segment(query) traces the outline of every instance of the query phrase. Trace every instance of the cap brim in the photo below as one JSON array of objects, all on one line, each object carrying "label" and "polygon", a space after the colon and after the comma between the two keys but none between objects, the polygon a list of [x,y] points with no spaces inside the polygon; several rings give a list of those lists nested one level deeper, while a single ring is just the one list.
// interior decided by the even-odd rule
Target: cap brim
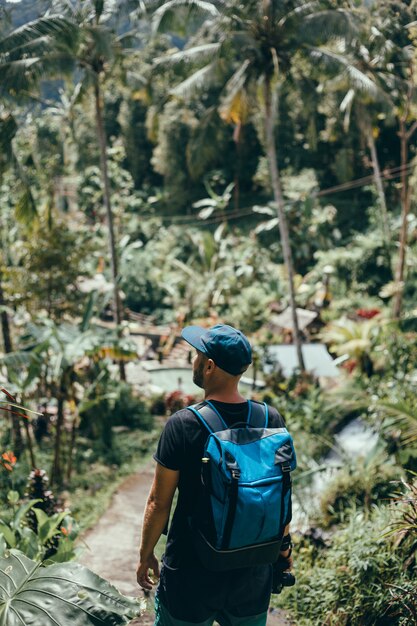
[{"label": "cap brim", "polygon": [[207,329],[199,326],[193,325],[195,326],[188,326],[183,329],[181,333],[182,338],[186,341],[192,346],[196,349],[206,354],[206,350],[201,340],[201,336],[207,332]]}]

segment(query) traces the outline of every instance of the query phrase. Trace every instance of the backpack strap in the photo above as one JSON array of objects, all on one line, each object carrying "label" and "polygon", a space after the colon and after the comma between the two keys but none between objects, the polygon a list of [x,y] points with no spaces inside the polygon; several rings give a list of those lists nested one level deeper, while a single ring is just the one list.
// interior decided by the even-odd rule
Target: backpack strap
[{"label": "backpack strap", "polygon": [[248,414],[247,423],[248,427],[257,428],[268,428],[268,407],[266,403],[262,403],[254,401],[249,401],[249,410]]},{"label": "backpack strap", "polygon": [[227,424],[224,421],[220,414],[216,409],[210,402],[211,401],[207,401],[202,404],[201,403],[194,405],[189,406],[188,409],[192,411],[196,415],[199,420],[210,433],[217,432],[224,430],[228,428]]},{"label": "backpack strap", "polygon": [[[229,428],[216,408],[210,401],[204,401],[206,402],[188,406],[188,409],[191,410],[210,433],[222,431]],[[253,428],[267,428],[268,424],[268,407],[265,403],[261,403],[254,401],[248,401],[248,409],[247,426]]]}]

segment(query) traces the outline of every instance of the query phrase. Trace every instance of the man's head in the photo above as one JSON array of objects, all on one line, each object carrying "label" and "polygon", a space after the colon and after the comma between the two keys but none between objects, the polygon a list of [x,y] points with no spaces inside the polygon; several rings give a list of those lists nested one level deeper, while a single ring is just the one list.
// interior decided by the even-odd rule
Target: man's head
[{"label": "man's head", "polygon": [[193,370],[193,380],[199,387],[206,388],[206,378],[209,377],[214,382],[238,380],[252,361],[252,353],[249,341],[240,331],[228,325],[219,324],[207,329],[197,326],[189,326],[183,329],[182,337],[197,350],[197,356],[194,361]]}]

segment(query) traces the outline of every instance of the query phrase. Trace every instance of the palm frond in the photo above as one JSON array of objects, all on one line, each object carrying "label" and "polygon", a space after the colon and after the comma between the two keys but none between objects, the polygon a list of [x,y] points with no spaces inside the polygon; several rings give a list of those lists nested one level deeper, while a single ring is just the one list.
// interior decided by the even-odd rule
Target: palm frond
[{"label": "palm frond", "polygon": [[219,109],[220,116],[227,121],[232,121],[235,123],[242,121],[249,108],[248,103],[247,95],[245,87],[249,79],[249,75],[248,70],[250,66],[250,60],[246,59],[228,81],[224,89],[225,95],[221,102]]},{"label": "palm frond", "polygon": [[15,96],[25,94],[31,90],[38,80],[46,76],[53,78],[55,76],[62,77],[62,74],[68,74],[74,67],[74,60],[68,54],[55,54],[51,53],[43,57],[38,57],[26,58],[9,62],[0,62],[0,94],[7,98],[11,93]]},{"label": "palm frond", "polygon": [[355,89],[349,89],[346,94],[341,103],[339,108],[344,114],[343,126],[346,133],[349,128],[352,108],[355,96]]},{"label": "palm frond", "polygon": [[361,17],[359,12],[355,13],[348,9],[339,8],[319,11],[312,11],[302,20],[302,37],[311,43],[333,39],[341,38],[345,40],[350,40],[353,36],[358,34],[360,26],[360,19]]},{"label": "palm frond", "polygon": [[9,62],[0,62],[0,94],[6,97],[9,95],[9,92],[17,93],[29,90],[33,83],[33,77],[35,73],[35,65],[41,61],[38,57],[32,58],[22,59]]},{"label": "palm frond", "polygon": [[316,9],[320,7],[320,0],[314,0],[309,2],[304,2],[300,5],[289,11],[279,20],[278,25],[280,27],[284,26],[288,26],[291,21],[296,20],[298,21],[304,15],[308,15]]},{"label": "palm frond", "polygon": [[226,94],[232,96],[232,97],[244,87],[247,81],[248,77],[247,71],[250,65],[250,60],[246,59],[232,76],[226,84],[225,89]]},{"label": "palm frond", "polygon": [[220,43],[210,43],[197,46],[170,54],[161,57],[157,57],[154,61],[154,65],[168,64],[175,64],[183,62],[189,63],[190,62],[198,62],[212,57],[214,53],[218,51],[220,47]]},{"label": "palm frond", "polygon": [[391,402],[379,402],[375,405],[389,416],[396,418],[396,423],[402,426],[402,431],[401,440],[405,445],[413,443],[417,441],[417,413],[414,408],[405,402],[389,403]]},{"label": "palm frond", "polygon": [[76,25],[66,18],[60,15],[50,15],[45,17],[34,20],[15,29],[0,40],[0,54],[5,54],[10,55],[18,51],[35,40],[43,39],[45,36],[49,38],[51,42],[55,41],[62,45],[72,44],[78,36],[78,30]]},{"label": "palm frond", "polygon": [[191,98],[199,92],[202,88],[207,86],[210,82],[210,80],[213,76],[215,67],[215,63],[210,63],[192,74],[192,75],[172,89],[170,93],[175,96],[180,98],[187,99]]},{"label": "palm frond", "polygon": [[178,11],[181,9],[185,10],[185,28],[194,19],[210,17],[216,17],[219,13],[214,3],[203,0],[168,0],[154,12],[152,19],[152,28],[153,32],[167,32],[175,25],[178,15]]},{"label": "palm frond", "polygon": [[311,47],[310,52],[313,59],[321,62],[331,71],[337,72],[342,70],[345,71],[353,88],[371,95],[377,99],[382,93],[375,82],[365,73],[355,66],[353,62],[348,58],[329,49],[324,47]]},{"label": "palm frond", "polygon": [[25,185],[25,187],[15,206],[15,216],[18,221],[26,225],[30,225],[37,216],[37,211],[33,196],[29,187]]}]

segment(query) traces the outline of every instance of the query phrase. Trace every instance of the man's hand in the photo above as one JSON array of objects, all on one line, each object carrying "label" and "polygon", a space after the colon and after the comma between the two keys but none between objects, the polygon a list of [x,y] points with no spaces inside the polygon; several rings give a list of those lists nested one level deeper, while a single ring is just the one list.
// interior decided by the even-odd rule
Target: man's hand
[{"label": "man's hand", "polygon": [[[285,556],[284,556],[282,552],[279,557],[280,567],[283,571],[288,571],[292,570],[293,566],[293,559],[291,555]],[[290,551],[286,551],[287,554]]]},{"label": "man's hand", "polygon": [[149,575],[149,570],[152,570],[155,577],[159,580],[159,563],[157,559],[152,552],[151,556],[146,559],[140,560],[137,569],[137,581],[140,586],[146,590],[152,590],[153,586],[156,582],[151,579]]}]

